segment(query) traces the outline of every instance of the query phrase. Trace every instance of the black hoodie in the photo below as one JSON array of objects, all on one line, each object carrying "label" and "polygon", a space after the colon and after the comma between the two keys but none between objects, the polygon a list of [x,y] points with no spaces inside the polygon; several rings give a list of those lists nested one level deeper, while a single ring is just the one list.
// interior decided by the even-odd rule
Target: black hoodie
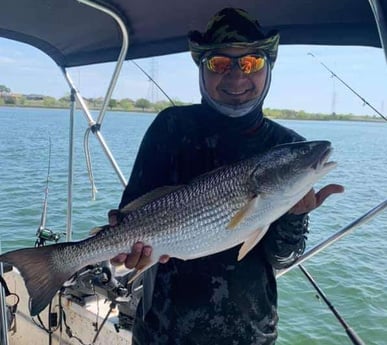
[{"label": "black hoodie", "polygon": [[[142,307],[138,309],[133,331],[133,344],[257,344],[262,345],[274,344],[277,337],[277,289],[274,270],[288,266],[304,252],[308,223],[307,215],[298,216],[287,214],[275,222],[261,241],[242,261],[237,261],[239,246],[214,255],[187,261],[172,259],[166,264],[160,264],[145,273]],[[264,117],[261,111],[236,118],[231,118],[216,112],[205,104],[167,108],[158,114],[143,138],[128,185],[124,192],[120,208],[140,196],[160,186],[185,184],[199,175],[221,166],[265,151],[278,144],[305,140],[300,135]]]}]

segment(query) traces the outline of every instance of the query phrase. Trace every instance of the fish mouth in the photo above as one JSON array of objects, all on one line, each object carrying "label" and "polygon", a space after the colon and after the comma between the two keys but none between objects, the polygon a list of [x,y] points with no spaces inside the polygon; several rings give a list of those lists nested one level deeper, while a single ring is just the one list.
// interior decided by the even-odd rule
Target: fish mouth
[{"label": "fish mouth", "polygon": [[329,161],[329,159],[334,149],[330,146],[328,146],[319,156],[317,160],[311,167],[317,171],[324,170],[330,170],[334,168],[337,164],[337,162],[333,161]]}]

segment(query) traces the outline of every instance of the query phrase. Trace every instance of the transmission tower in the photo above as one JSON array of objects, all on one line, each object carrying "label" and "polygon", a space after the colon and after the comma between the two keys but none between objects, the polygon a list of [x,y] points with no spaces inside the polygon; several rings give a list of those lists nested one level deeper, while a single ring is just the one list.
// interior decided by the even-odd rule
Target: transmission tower
[{"label": "transmission tower", "polygon": [[331,106],[331,115],[334,116],[336,115],[336,97],[337,99],[336,89],[335,80],[333,79],[332,93]]},{"label": "transmission tower", "polygon": [[158,89],[153,80],[157,82],[158,76],[158,63],[156,59],[152,57],[150,61],[149,74],[151,78],[147,81],[149,82],[148,93],[148,99],[149,99],[151,103],[156,103],[158,100]]}]

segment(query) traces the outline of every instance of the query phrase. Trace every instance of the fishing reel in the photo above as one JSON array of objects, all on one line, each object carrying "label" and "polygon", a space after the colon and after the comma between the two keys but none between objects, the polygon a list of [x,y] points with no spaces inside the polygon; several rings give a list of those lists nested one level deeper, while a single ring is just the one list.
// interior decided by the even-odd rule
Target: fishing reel
[{"label": "fishing reel", "polygon": [[66,286],[65,295],[74,301],[83,306],[87,297],[93,296],[97,293],[116,303],[125,302],[130,301],[130,291],[126,286],[113,276],[110,263],[105,261],[94,265],[90,265],[77,272],[76,274],[70,282],[71,285]]},{"label": "fishing reel", "polygon": [[37,239],[36,239],[35,243],[35,247],[39,247],[43,246],[48,242],[53,242],[57,243],[61,237],[61,233],[57,233],[52,231],[51,229],[45,228],[40,226],[37,231],[36,234]]},{"label": "fishing reel", "polygon": [[136,274],[136,270],[120,276],[114,276],[115,272],[109,261],[105,261],[94,265],[90,265],[79,271],[74,276],[67,286],[67,283],[63,290],[66,298],[84,307],[90,298],[94,298],[96,294],[103,296],[117,306],[119,311],[118,322],[115,326],[117,331],[121,328],[131,330],[133,325],[135,315],[137,306],[142,295],[142,282],[138,280],[128,284],[131,278]]}]

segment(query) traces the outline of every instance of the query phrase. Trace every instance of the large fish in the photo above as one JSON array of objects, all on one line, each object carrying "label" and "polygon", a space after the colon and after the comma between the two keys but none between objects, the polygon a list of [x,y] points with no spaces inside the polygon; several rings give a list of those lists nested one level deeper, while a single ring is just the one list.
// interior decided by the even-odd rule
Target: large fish
[{"label": "large fish", "polygon": [[103,226],[91,237],[77,242],[61,243],[43,247],[22,249],[9,252],[0,256],[0,260],[16,266],[22,275],[31,298],[31,315],[36,315],[44,309],[66,280],[87,265],[110,259],[120,253],[128,252],[135,242],[140,241],[152,246],[152,266],[163,254],[185,260],[213,254],[230,248],[242,243],[239,253],[238,260],[242,259],[261,239],[272,222],[285,213],[305,195],[319,179],[328,173],[337,164],[328,161],[332,149],[329,141],[312,141],[280,145],[263,154],[214,170],[195,179],[187,185],[159,188],[139,198],[120,210],[122,221],[116,226]]}]

